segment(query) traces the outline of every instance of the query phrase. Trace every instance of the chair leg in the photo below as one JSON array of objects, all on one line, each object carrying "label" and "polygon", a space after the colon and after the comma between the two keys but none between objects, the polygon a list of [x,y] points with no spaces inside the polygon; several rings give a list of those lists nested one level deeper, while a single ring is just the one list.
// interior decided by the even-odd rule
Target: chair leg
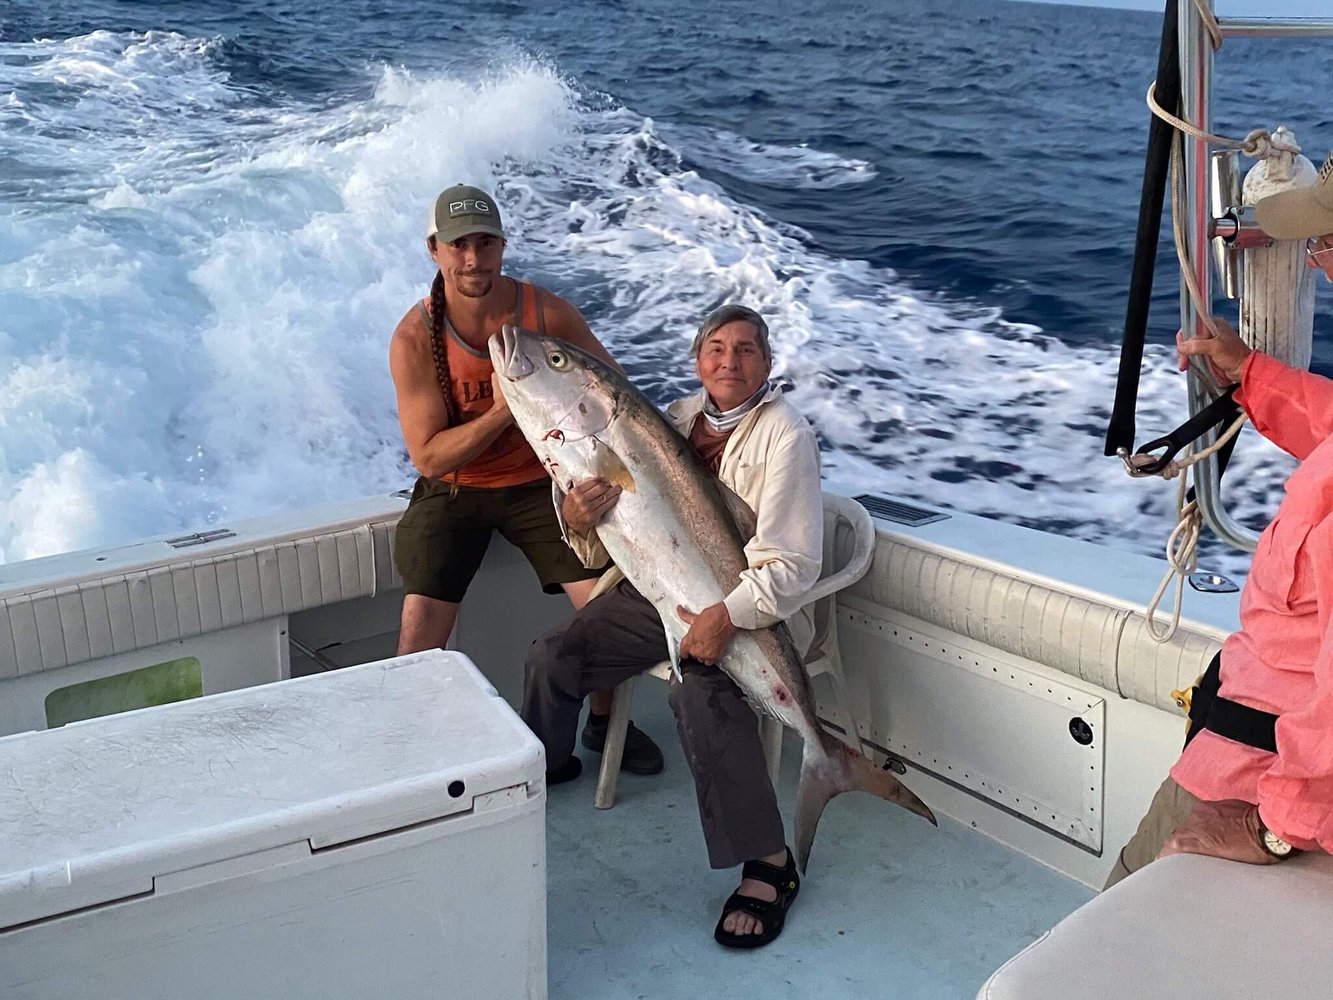
[{"label": "chair leg", "polygon": [[775,790],[777,787],[781,761],[782,740],[784,729],[783,723],[774,717],[765,714],[760,717],[759,725],[760,729],[760,737],[769,776]]},{"label": "chair leg", "polygon": [[610,809],[613,805],[622,761],[630,715],[634,683],[634,677],[619,684],[614,691],[612,705],[595,794],[594,804],[597,809]]}]

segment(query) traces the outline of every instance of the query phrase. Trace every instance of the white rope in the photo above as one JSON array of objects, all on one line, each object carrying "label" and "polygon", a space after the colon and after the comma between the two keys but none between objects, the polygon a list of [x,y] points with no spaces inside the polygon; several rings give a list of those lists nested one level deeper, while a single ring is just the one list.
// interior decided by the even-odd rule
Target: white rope
[{"label": "white rope", "polygon": [[[1145,611],[1145,623],[1150,637],[1158,643],[1167,643],[1179,628],[1185,580],[1197,569],[1197,546],[1203,519],[1196,500],[1187,501],[1190,468],[1214,454],[1238,433],[1247,419],[1243,413],[1208,447],[1180,460],[1173,460],[1157,473],[1167,480],[1179,477],[1177,493],[1177,522],[1164,547],[1168,568]],[[1184,229],[1177,206],[1185,195],[1179,166],[1184,133],[1215,145],[1238,149],[1255,158],[1265,159],[1276,149],[1289,149],[1286,144],[1274,143],[1265,129],[1254,129],[1242,141],[1210,134],[1169,113],[1156,102],[1155,81],[1148,89],[1147,102],[1153,113],[1178,129],[1171,148],[1171,210],[1174,242],[1182,275],[1197,315],[1213,337],[1218,333],[1210,311],[1204,307],[1201,293],[1189,263]],[[1224,43],[1220,28],[1205,0],[1194,0],[1194,5],[1217,50]],[[1158,631],[1155,615],[1174,576],[1176,581],[1171,620],[1163,631]]]},{"label": "white rope", "polygon": [[1220,26],[1206,0],[1194,0],[1194,5],[1202,23],[1210,36],[1214,50],[1221,49],[1224,40]]},{"label": "white rope", "polygon": [[[1173,460],[1160,474],[1166,479],[1179,477],[1177,496],[1178,521],[1168,538],[1165,549],[1168,568],[1145,612],[1146,625],[1151,638],[1158,643],[1168,642],[1178,629],[1185,581],[1197,569],[1197,544],[1202,528],[1202,516],[1196,499],[1186,502],[1189,478],[1185,473],[1189,468],[1215,453],[1240,431],[1247,418],[1242,414],[1208,447],[1181,460]],[[1174,575],[1176,582],[1172,617],[1169,625],[1161,632],[1157,630],[1155,615]]]},{"label": "white rope", "polygon": [[[1167,643],[1178,629],[1183,597],[1184,580],[1194,572],[1197,565],[1196,550],[1202,520],[1196,500],[1185,503],[1187,478],[1182,477],[1179,482],[1177,503],[1180,516],[1167,541],[1166,555],[1169,566],[1145,612],[1145,623],[1150,637],[1157,643]],[[1157,630],[1155,616],[1157,609],[1169,586],[1174,575],[1176,582],[1171,621],[1163,632]]]},{"label": "white rope", "polygon": [[1147,90],[1146,101],[1152,113],[1174,127],[1180,132],[1205,141],[1212,145],[1236,149],[1255,159],[1267,159],[1274,151],[1298,153],[1301,149],[1293,144],[1273,141],[1269,132],[1262,128],[1253,129],[1242,139],[1236,139],[1207,132],[1169,112],[1158,103],[1156,97],[1156,81],[1152,82]]},{"label": "white rope", "polygon": [[1203,296],[1189,261],[1185,229],[1178,206],[1186,197],[1180,163],[1183,141],[1178,132],[1171,146],[1170,165],[1171,189],[1171,215],[1174,243],[1177,254],[1179,267],[1197,316],[1207,328],[1211,336],[1217,337],[1218,331],[1208,307],[1204,305]]},{"label": "white rope", "polygon": [[[1168,538],[1165,551],[1168,569],[1146,610],[1146,623],[1150,637],[1161,644],[1169,641],[1178,629],[1185,581],[1197,568],[1197,544],[1203,521],[1197,501],[1187,501],[1190,468],[1215,453],[1238,433],[1247,419],[1242,413],[1210,446],[1183,459],[1173,460],[1155,474],[1167,480],[1179,477],[1177,500],[1177,523]],[[1169,112],[1157,102],[1155,80],[1148,88],[1146,99],[1151,112],[1178,130],[1172,143],[1170,161],[1172,230],[1180,270],[1196,315],[1213,337],[1219,332],[1190,265],[1185,230],[1179,207],[1187,195],[1180,165],[1185,134],[1217,146],[1237,149],[1255,159],[1266,159],[1276,152],[1300,152],[1293,144],[1274,141],[1266,129],[1255,129],[1239,140],[1206,132]],[[1171,622],[1163,631],[1158,631],[1154,617],[1174,575],[1176,584]],[[1205,0],[1194,0],[1194,4],[1215,48],[1222,46],[1221,31]],[[1148,464],[1153,460],[1146,455],[1140,464]]]},{"label": "white rope", "polygon": [[[1150,638],[1159,643],[1167,643],[1178,629],[1185,581],[1197,569],[1197,544],[1202,528],[1202,516],[1196,500],[1186,503],[1189,481],[1188,470],[1215,453],[1240,431],[1247,418],[1242,414],[1209,446],[1182,459],[1173,460],[1156,473],[1166,480],[1179,477],[1177,501],[1177,522],[1167,540],[1165,551],[1168,568],[1145,612],[1146,624]],[[1204,306],[1202,294],[1189,263],[1183,222],[1178,207],[1185,197],[1180,161],[1183,139],[1178,131],[1171,149],[1171,214],[1174,242],[1181,273],[1197,316],[1213,337],[1218,334],[1211,312]],[[1156,624],[1156,613],[1173,577],[1176,581],[1171,620],[1164,630],[1159,631]],[[1148,100],[1153,103],[1151,88]]]}]

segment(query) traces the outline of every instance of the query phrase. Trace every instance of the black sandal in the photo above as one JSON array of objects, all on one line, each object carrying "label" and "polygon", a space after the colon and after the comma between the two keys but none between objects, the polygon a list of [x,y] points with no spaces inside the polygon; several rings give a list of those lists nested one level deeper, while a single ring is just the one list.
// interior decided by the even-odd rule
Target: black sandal
[{"label": "black sandal", "polygon": [[[778,867],[758,860],[745,862],[741,878],[761,881],[776,888],[777,898],[771,902],[734,893],[727,900],[715,929],[715,940],[723,946],[740,949],[755,948],[768,944],[779,936],[784,926],[786,913],[799,891],[800,882],[793,856],[788,848],[786,866]],[[735,912],[747,912],[762,922],[762,933],[739,935],[724,930],[723,925],[728,915]]]}]

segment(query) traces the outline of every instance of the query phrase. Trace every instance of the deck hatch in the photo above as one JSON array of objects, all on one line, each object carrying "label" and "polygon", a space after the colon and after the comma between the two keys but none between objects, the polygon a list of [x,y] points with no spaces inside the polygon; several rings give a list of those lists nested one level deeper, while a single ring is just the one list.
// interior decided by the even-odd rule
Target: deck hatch
[{"label": "deck hatch", "polygon": [[869,705],[875,706],[864,733],[873,745],[924,771],[1100,857],[1103,848],[1105,699],[1066,682],[1056,671],[1035,662],[909,618],[861,609],[850,602],[838,610],[839,639],[845,664],[863,665]]},{"label": "deck hatch", "polygon": [[872,494],[862,494],[853,498],[874,516],[912,527],[920,526],[949,518],[950,514],[942,513],[896,501]]}]

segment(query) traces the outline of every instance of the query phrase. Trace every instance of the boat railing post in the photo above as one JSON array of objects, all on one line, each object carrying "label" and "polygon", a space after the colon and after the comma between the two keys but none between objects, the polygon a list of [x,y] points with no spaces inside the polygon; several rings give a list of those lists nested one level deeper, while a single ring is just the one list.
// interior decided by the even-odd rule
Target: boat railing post
[{"label": "boat railing post", "polygon": [[[1211,218],[1209,149],[1206,140],[1185,136],[1183,169],[1187,182],[1188,202],[1176,208],[1184,212],[1186,244],[1191,269],[1203,303],[1212,302],[1210,231]],[[1178,7],[1182,117],[1205,132],[1212,132],[1211,93],[1214,56],[1212,40],[1194,3],[1184,2]],[[1196,499],[1205,522],[1225,543],[1253,552],[1259,536],[1235,520],[1221,499],[1219,466],[1215,454],[1194,466]],[[1216,397],[1216,389],[1208,385],[1193,366],[1187,376],[1190,413],[1194,416]],[[1183,281],[1180,300],[1181,329],[1196,330],[1199,316]],[[1214,443],[1218,432],[1214,428],[1198,444],[1200,450]]]}]

